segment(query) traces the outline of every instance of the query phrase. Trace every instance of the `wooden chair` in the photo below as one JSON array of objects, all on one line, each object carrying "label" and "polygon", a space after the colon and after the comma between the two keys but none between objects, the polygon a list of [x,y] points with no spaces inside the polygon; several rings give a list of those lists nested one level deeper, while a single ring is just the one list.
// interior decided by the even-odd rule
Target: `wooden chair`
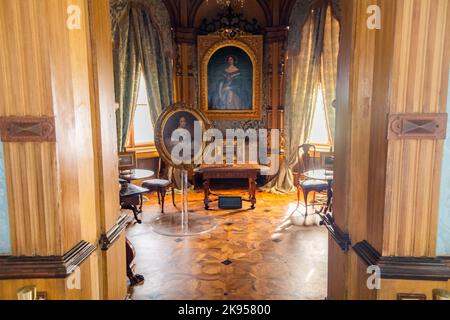
[{"label": "wooden chair", "polygon": [[175,200],[175,186],[174,182],[170,181],[168,178],[168,170],[167,166],[162,167],[163,162],[159,157],[158,165],[158,169],[157,174],[155,179],[147,180],[142,183],[142,187],[150,190],[149,194],[150,193],[156,192],[158,196],[158,204],[160,204],[162,209],[161,213],[165,214],[164,213],[165,195],[166,197],[167,190],[171,189],[172,195],[172,202],[175,208],[176,207]]},{"label": "wooden chair", "polygon": [[[312,170],[319,169],[316,166],[316,146],[309,144],[304,144],[298,147],[298,151],[299,173],[300,173],[297,187],[297,191],[298,203],[300,203],[300,192],[302,189],[306,211],[305,216],[306,218],[308,215],[308,195],[312,192],[316,193],[320,193],[327,192],[328,188],[328,184],[326,181],[316,180],[307,179],[302,173]],[[316,200],[315,197],[312,205],[315,206],[316,204]]]}]

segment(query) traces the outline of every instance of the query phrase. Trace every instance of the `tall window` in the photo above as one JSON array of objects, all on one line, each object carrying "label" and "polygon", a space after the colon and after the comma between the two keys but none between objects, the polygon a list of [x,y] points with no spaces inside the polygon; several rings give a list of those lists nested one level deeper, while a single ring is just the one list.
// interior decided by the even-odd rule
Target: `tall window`
[{"label": "tall window", "polygon": [[129,140],[128,147],[139,147],[154,146],[154,129],[152,124],[151,119],[150,111],[148,103],[147,93],[144,76],[141,75],[136,109],[133,121],[133,127],[130,134]]},{"label": "tall window", "polygon": [[331,142],[330,139],[328,126],[326,118],[325,106],[322,88],[323,87],[319,84],[318,92],[316,102],[311,131],[308,141],[309,143],[322,146],[330,146]]}]

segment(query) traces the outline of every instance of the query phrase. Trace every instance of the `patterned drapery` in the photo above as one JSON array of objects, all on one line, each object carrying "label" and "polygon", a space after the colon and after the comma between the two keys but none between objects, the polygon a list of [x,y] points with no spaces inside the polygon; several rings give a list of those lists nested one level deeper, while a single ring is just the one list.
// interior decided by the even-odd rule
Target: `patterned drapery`
[{"label": "patterned drapery", "polygon": [[133,25],[131,19],[125,19],[118,29],[115,36],[118,49],[114,51],[114,64],[116,100],[120,106],[116,111],[117,126],[118,146],[118,151],[124,151],[136,106],[138,93],[140,74],[141,70],[139,60],[139,53],[136,46]]},{"label": "patterned drapery", "polygon": [[298,0],[291,16],[291,27],[288,39],[288,59],[286,85],[285,110],[285,158],[281,161],[279,171],[276,177],[267,184],[264,189],[271,192],[280,193],[295,192],[295,185],[293,169],[298,160],[298,147],[307,141],[311,129],[318,90],[319,81],[323,81],[323,89],[325,94],[326,112],[332,137],[334,134],[334,109],[332,105],[335,98],[336,72],[332,69],[337,67],[337,57],[339,37],[339,24],[331,9],[331,1]]},{"label": "patterned drapery", "polygon": [[173,90],[171,56],[165,54],[163,47],[163,42],[151,20],[150,16],[146,11],[139,7],[131,7],[131,19],[133,23],[134,34],[136,38],[136,45],[138,49],[139,55],[146,84],[148,100],[150,108],[151,119],[154,124],[165,107],[172,104]]},{"label": "patterned drapery", "polygon": [[146,84],[151,120],[154,124],[165,106],[171,105],[173,101],[172,74],[172,55],[167,53],[157,25],[153,21],[149,12],[144,6],[134,3],[129,3],[121,20],[117,25],[115,38],[116,42],[115,64],[116,100],[120,103],[117,112],[117,125],[119,150],[124,150],[135,111],[141,71],[143,72]]},{"label": "patterned drapery", "polygon": [[339,22],[333,15],[331,7],[328,7],[326,14],[322,56],[321,63],[321,80],[326,114],[331,142],[334,145],[335,131],[335,108],[333,105],[336,98],[336,92],[337,70],[339,46],[340,30]]}]

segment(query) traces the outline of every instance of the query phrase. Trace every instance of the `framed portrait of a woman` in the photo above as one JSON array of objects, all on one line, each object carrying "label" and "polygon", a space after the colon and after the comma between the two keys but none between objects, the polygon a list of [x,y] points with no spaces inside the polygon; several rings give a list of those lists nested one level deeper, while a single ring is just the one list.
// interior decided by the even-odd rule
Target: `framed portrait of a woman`
[{"label": "framed portrait of a woman", "polygon": [[232,39],[228,39],[218,34],[198,36],[200,80],[200,104],[202,109],[209,118],[248,119],[261,119],[261,95],[262,85],[261,80],[262,69],[263,41],[262,36],[250,35],[242,35]]}]

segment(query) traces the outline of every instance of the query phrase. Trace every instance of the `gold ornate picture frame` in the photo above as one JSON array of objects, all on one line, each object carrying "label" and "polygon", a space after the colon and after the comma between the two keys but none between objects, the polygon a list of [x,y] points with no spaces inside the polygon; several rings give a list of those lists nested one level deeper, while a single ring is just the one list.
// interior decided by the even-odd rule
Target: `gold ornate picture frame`
[{"label": "gold ornate picture frame", "polygon": [[234,30],[231,34],[225,30],[212,34],[198,36],[198,60],[200,80],[199,103],[201,109],[209,119],[261,119],[262,113],[262,74],[263,52],[263,37],[259,35],[252,35]]},{"label": "gold ornate picture frame", "polygon": [[204,113],[190,104],[179,102],[165,108],[164,110],[160,115],[155,125],[155,145],[162,159],[168,164],[173,167],[189,170],[193,168],[194,164],[203,154],[203,150],[206,144],[207,143],[203,141],[198,153],[193,155],[191,159],[192,164],[188,165],[183,164],[179,165],[175,164],[171,156],[171,152],[169,142],[170,141],[172,132],[177,129],[177,126],[180,122],[181,118],[183,118],[186,124],[186,128],[191,134],[191,138],[194,138],[194,133],[192,131],[194,123],[192,122],[197,121],[201,126],[202,134],[211,127],[211,123]]}]

